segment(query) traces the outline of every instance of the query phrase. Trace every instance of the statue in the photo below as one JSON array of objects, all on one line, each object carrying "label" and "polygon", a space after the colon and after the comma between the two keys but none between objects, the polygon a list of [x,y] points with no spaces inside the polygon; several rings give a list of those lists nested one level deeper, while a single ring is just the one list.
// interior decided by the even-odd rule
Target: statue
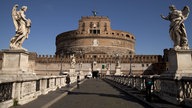
[{"label": "statue", "polygon": [[71,68],[75,68],[76,61],[75,58],[74,53],[71,57]]},{"label": "statue", "polygon": [[118,53],[116,54],[115,55],[116,63],[116,67],[121,67],[120,64],[120,57]]},{"label": "statue", "polygon": [[13,36],[10,42],[10,49],[18,49],[27,50],[23,48],[22,45],[25,39],[27,39],[30,32],[31,22],[31,20],[30,19],[26,19],[25,15],[26,17],[25,13],[27,10],[27,6],[22,6],[22,7],[18,12],[17,10],[18,6],[17,4],[13,6],[12,13],[12,17],[15,28],[16,33],[15,36]]},{"label": "statue", "polygon": [[93,16],[97,16],[97,12],[95,10],[91,12],[93,13]]},{"label": "statue", "polygon": [[168,20],[172,23],[170,23],[170,28],[169,30],[170,36],[174,43],[174,49],[189,49],[188,41],[187,36],[186,30],[185,29],[184,20],[186,20],[189,14],[190,10],[188,6],[186,6],[182,9],[184,10],[177,10],[174,5],[170,5],[172,6],[169,6],[170,12],[168,16],[166,17],[162,15],[161,14],[161,18],[166,19],[164,20]]}]

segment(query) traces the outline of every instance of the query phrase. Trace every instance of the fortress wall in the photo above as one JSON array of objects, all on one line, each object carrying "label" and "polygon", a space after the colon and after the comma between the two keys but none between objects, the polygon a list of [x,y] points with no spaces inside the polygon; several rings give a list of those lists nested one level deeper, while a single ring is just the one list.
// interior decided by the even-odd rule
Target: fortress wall
[{"label": "fortress wall", "polygon": [[[41,75],[59,75],[61,67],[61,64],[59,63],[47,63],[49,64],[41,63],[36,63],[35,72],[36,74]],[[131,66],[133,74],[141,74],[145,71],[151,71],[153,70],[152,65],[151,63],[132,63]],[[105,73],[107,69],[113,71],[115,71],[115,68],[116,64],[114,63],[97,63],[96,70],[100,71],[98,72],[103,72],[103,69]],[[82,63],[82,67],[81,69],[84,74],[88,74],[87,73],[92,71],[92,64],[90,63]],[[128,74],[130,70],[130,64],[125,63],[121,63],[121,71],[125,73],[123,74]],[[64,63],[63,62],[62,67],[63,72],[69,72],[70,67],[70,63]],[[80,70],[80,65],[78,64],[76,64],[75,67],[76,72],[79,72]],[[102,65],[106,66],[104,67],[106,68],[102,69]]]},{"label": "fortress wall", "polygon": [[[130,60],[130,55],[122,55],[124,56],[120,56],[121,71],[125,73],[129,73],[130,69],[130,62],[132,66],[132,71],[136,73],[141,73],[149,70],[154,71],[154,69],[160,71],[161,69],[162,71],[165,66],[162,60],[162,56],[158,55],[132,55],[131,63]],[[29,70],[38,75],[58,75],[61,69],[61,57],[53,55],[38,55],[35,53],[30,53],[29,56]],[[91,68],[92,68],[92,64],[94,60],[97,62],[97,67],[100,71],[104,71],[102,70],[102,65],[105,65],[105,69],[104,70],[109,69],[111,69],[112,72],[115,71],[115,66],[116,60],[114,55],[98,54],[85,54],[81,57],[75,54],[76,60],[76,71],[79,71],[80,69],[80,65],[78,64],[82,62],[82,68],[81,70],[86,73],[86,72],[90,72]],[[65,71],[69,71],[70,67],[70,64],[71,60],[70,55],[64,55],[62,59],[62,70]],[[0,69],[2,66],[2,59],[3,57],[1,51],[0,53]],[[110,65],[111,63],[111,67]]]}]

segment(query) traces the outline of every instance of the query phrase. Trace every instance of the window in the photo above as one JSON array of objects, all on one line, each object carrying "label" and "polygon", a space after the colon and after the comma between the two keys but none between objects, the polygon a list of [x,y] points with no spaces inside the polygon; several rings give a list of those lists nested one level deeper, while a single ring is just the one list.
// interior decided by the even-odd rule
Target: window
[{"label": "window", "polygon": [[97,34],[96,30],[93,30],[93,34]]},{"label": "window", "polygon": [[90,28],[93,28],[93,22],[90,22]]},{"label": "window", "polygon": [[104,26],[104,31],[107,31],[107,23],[105,23]]},{"label": "window", "polygon": [[99,28],[100,27],[100,23],[98,21],[97,23],[97,27]]},{"label": "window", "polygon": [[91,29],[90,32],[90,34],[100,34],[100,30],[95,29]]},{"label": "window", "polygon": [[126,37],[130,38],[130,37],[127,33]]},{"label": "window", "polygon": [[85,31],[85,23],[83,23],[82,26],[82,31]]}]

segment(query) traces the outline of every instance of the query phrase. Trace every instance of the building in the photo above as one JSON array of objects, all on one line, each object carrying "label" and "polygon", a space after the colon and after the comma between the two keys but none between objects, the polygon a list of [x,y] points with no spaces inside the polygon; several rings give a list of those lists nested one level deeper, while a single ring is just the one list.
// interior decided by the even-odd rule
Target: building
[{"label": "building", "polygon": [[86,17],[82,17],[79,21],[79,26],[77,30],[68,31],[60,34],[56,37],[56,55],[60,55],[62,52],[66,54],[68,52],[76,52],[83,51],[84,54],[102,54],[113,55],[117,53],[117,52],[122,55],[133,54],[135,54],[135,36],[131,33],[118,30],[112,30],[110,21],[108,17],[98,16],[84,16]]},{"label": "building", "polygon": [[[133,72],[135,74],[151,74],[156,73],[156,74],[160,73],[153,70],[157,70],[156,66],[160,67],[156,63],[160,62],[162,57],[158,55],[135,55],[135,36],[131,33],[119,30],[113,30],[111,27],[111,23],[109,18],[104,16],[98,16],[95,15],[91,16],[83,16],[79,21],[79,26],[77,30],[75,30],[64,32],[60,34],[56,37],[56,55],[61,56],[61,55],[76,54],[76,58],[77,57],[84,55],[84,58],[77,62],[80,62],[87,63],[91,64],[91,72],[99,70],[100,74],[102,70],[104,74],[105,74],[107,70],[114,74],[116,73],[117,65],[118,62],[120,62],[121,73],[125,74],[129,74]],[[118,60],[116,59],[117,57],[115,56],[118,56]]]}]

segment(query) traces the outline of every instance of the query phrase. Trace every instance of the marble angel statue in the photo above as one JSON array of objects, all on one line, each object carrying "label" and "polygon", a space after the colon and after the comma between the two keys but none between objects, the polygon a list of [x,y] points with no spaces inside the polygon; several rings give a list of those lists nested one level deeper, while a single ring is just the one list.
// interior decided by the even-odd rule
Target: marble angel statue
[{"label": "marble angel statue", "polygon": [[18,6],[17,4],[13,6],[12,13],[12,17],[15,28],[15,32],[16,32],[15,36],[12,37],[10,43],[10,49],[18,49],[27,50],[23,48],[22,45],[25,39],[27,39],[30,32],[31,22],[31,20],[26,18],[25,12],[27,11],[27,6],[22,6],[20,10],[18,12],[17,8],[18,10]]},{"label": "marble angel statue", "polygon": [[189,49],[188,41],[187,36],[187,35],[185,27],[184,22],[188,17],[190,10],[188,6],[184,6],[183,10],[177,10],[175,6],[174,5],[170,5],[172,6],[169,6],[170,11],[169,15],[165,17],[166,16],[161,15],[162,18],[166,20],[169,20],[170,22],[170,27],[169,32],[170,36],[174,43],[174,49]]}]

